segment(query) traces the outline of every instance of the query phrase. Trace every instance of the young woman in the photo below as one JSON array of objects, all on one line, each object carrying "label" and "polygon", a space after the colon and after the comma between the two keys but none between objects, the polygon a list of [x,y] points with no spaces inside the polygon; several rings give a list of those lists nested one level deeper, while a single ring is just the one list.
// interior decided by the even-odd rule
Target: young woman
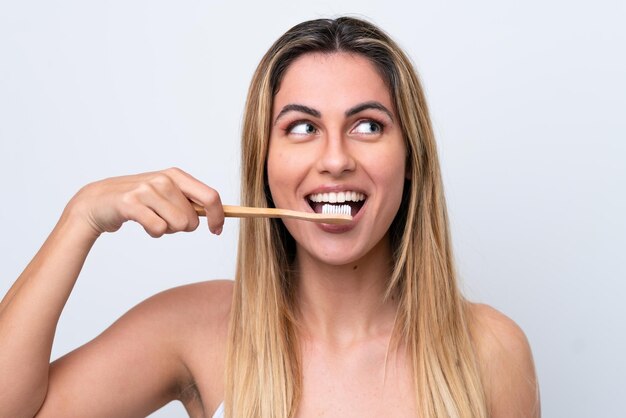
[{"label": "young woman", "polygon": [[392,40],[372,24],[352,18],[308,21],[292,28],[271,47],[256,70],[249,92],[243,129],[242,205],[319,212],[324,204],[347,203],[355,219],[341,226],[290,220],[242,219],[235,281],[213,281],[171,289],[139,304],[93,341],[49,365],[56,323],[90,248],[101,233],[117,231],[128,219],[139,222],[151,236],[197,229],[199,222],[191,201],[205,207],[210,231],[220,234],[224,216],[218,193],[179,169],[108,179],[85,186],[73,197],[47,241],[0,304],[0,416],[142,417],[172,400],[180,399],[192,417],[226,416],[231,417],[538,417],[540,413],[536,379],[529,346],[521,330],[509,318],[487,306],[468,303],[457,290],[444,198],[434,140],[424,96],[410,61]]}]

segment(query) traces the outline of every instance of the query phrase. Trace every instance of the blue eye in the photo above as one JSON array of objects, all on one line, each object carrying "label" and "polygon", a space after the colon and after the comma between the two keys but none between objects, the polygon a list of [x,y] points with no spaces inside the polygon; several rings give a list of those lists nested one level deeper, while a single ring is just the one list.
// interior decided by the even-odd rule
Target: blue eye
[{"label": "blue eye", "polygon": [[382,124],[375,121],[369,120],[363,120],[358,123],[353,130],[354,133],[361,134],[378,134],[382,132],[383,128]]},{"label": "blue eye", "polygon": [[302,135],[308,135],[315,134],[317,131],[316,127],[312,124],[307,122],[296,122],[288,127],[287,132],[291,134]]}]

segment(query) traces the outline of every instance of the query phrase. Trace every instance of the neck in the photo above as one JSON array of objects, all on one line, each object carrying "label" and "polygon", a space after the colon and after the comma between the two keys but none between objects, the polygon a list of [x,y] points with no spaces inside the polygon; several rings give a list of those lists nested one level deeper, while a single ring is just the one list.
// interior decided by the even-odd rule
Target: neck
[{"label": "neck", "polygon": [[300,320],[305,338],[312,338],[344,346],[368,339],[390,334],[393,327],[398,301],[391,297],[384,300],[392,269],[392,256],[388,238],[384,238],[365,256],[359,260],[340,266],[324,264],[299,251],[296,259],[298,274],[297,296]]}]

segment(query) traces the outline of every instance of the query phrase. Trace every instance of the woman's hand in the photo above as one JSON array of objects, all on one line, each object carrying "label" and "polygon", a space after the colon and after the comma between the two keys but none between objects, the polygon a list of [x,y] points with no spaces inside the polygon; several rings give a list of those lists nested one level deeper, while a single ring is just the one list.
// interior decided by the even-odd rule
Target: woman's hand
[{"label": "woman's hand", "polygon": [[219,194],[213,189],[178,168],[171,168],[165,170],[134,175],[110,178],[89,184],[81,189],[72,199],[68,205],[69,212],[86,222],[97,236],[104,232],[115,232],[128,220],[136,221],[153,237],[159,237],[164,234],[182,231],[193,231],[198,227],[199,219],[190,201],[197,203],[205,209],[209,228],[212,233],[220,234],[223,226],[224,214]]}]

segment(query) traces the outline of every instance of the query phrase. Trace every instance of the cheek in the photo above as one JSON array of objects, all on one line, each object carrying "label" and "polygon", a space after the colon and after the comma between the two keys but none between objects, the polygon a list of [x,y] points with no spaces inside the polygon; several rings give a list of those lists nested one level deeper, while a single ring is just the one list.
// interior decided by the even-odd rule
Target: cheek
[{"label": "cheek", "polygon": [[383,204],[387,204],[395,208],[393,212],[399,208],[404,188],[406,178],[404,170],[397,169],[397,165],[393,170],[389,170],[389,166],[386,171],[381,173],[378,182],[385,185],[384,189],[385,201]]},{"label": "cheek", "polygon": [[375,175],[377,184],[384,185],[387,192],[391,198],[401,198],[405,180],[407,179],[406,154],[403,147],[397,149],[392,149],[387,151],[383,150],[377,153],[377,157],[374,170],[372,171]]},{"label": "cheek", "polygon": [[397,214],[401,204],[406,178],[406,169],[405,156],[398,153],[390,155],[384,155],[390,158],[381,158],[378,163],[376,168],[373,180],[377,185],[378,193],[381,193],[381,199],[377,199],[379,204],[378,213],[380,224],[388,228]]},{"label": "cheek", "polygon": [[269,188],[273,199],[277,206],[283,206],[286,202],[283,198],[288,195],[288,191],[293,191],[296,185],[301,170],[297,168],[302,166],[302,162],[298,160],[297,153],[289,152],[283,147],[273,145],[270,141],[270,146],[268,151],[267,166],[267,172]]}]

